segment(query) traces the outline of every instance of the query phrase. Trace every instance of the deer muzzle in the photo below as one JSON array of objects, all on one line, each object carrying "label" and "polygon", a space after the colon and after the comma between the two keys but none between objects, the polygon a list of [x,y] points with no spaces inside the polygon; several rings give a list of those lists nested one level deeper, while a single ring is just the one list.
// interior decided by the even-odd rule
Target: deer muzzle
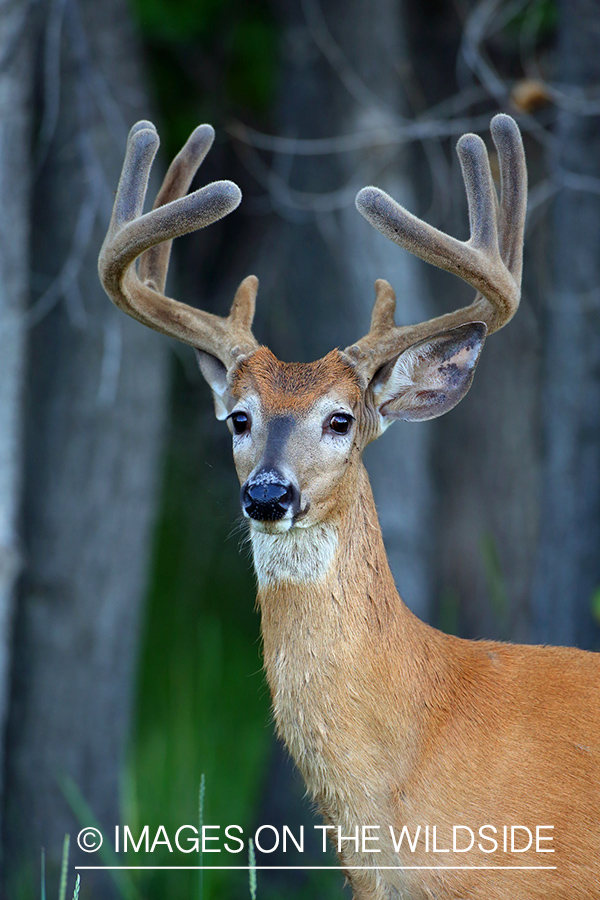
[{"label": "deer muzzle", "polygon": [[256,521],[267,522],[279,521],[285,517],[293,518],[298,512],[300,504],[300,498],[298,489],[276,469],[257,471],[243,485],[241,491],[241,504],[244,515]]}]

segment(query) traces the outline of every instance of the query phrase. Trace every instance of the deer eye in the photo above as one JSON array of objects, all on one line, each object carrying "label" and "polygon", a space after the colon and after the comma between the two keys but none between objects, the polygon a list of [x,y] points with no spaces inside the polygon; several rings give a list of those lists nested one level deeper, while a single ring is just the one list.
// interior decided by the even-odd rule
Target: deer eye
[{"label": "deer eye", "polygon": [[240,435],[246,432],[250,427],[250,417],[245,412],[234,412],[229,417],[232,422],[234,433]]},{"label": "deer eye", "polygon": [[329,421],[329,426],[331,430],[340,435],[344,435],[348,433],[350,427],[353,420],[353,417],[348,414],[342,413],[337,413],[332,415]]}]

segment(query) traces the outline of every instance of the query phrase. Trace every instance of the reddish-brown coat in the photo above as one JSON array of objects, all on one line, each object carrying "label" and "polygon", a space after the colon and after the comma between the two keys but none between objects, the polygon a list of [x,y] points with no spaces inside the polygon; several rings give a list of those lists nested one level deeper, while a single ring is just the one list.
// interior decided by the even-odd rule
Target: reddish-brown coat
[{"label": "reddish-brown coat", "polygon": [[343,392],[351,403],[357,404],[361,398],[361,390],[355,368],[343,359],[339,351],[333,350],[319,360],[308,363],[282,362],[265,346],[261,346],[255,353],[240,362],[233,375],[231,392],[237,400],[247,390],[255,390],[272,415],[282,414],[304,416],[322,396],[335,388]]}]

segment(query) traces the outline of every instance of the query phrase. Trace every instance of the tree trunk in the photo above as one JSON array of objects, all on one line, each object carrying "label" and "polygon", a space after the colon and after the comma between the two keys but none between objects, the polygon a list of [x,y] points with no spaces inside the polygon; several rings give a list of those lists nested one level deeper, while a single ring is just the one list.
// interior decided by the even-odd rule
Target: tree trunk
[{"label": "tree trunk", "polygon": [[[25,351],[25,312],[28,293],[29,261],[29,199],[30,177],[29,152],[32,105],[31,84],[33,46],[25,26],[30,12],[28,5],[3,0],[0,4],[0,208],[2,212],[0,243],[0,612],[0,770],[4,772],[4,734],[8,705],[8,685],[10,644],[15,582],[20,566],[20,539],[18,528],[22,466],[22,418]],[[0,780],[0,804],[3,787]]]},{"label": "tree trunk", "polygon": [[548,302],[545,365],[545,445],[541,539],[533,601],[533,634],[534,640],[600,649],[600,630],[592,608],[600,588],[600,330],[600,255],[597,248],[600,231],[600,132],[597,115],[585,113],[580,100],[586,89],[595,94],[600,79],[600,61],[597,42],[600,26],[600,9],[594,0],[565,0],[560,4],[559,79],[567,99],[559,113],[554,174],[559,186],[554,215],[555,243],[553,258],[555,285]]},{"label": "tree trunk", "polygon": [[67,0],[43,5],[37,32],[39,53],[45,53],[39,90],[44,99],[38,146],[39,173],[32,212],[34,287],[30,352],[25,503],[24,516],[26,563],[15,635],[12,698],[8,728],[5,857],[7,864],[6,896],[15,896],[17,884],[36,882],[41,846],[56,862],[65,831],[74,837],[83,825],[77,799],[82,797],[103,828],[119,822],[119,788],[128,733],[139,615],[157,487],[157,465],[165,416],[166,342],[115,309],[99,286],[96,263],[122,161],[128,125],[148,112],[140,77],[138,52],[123,0]]}]

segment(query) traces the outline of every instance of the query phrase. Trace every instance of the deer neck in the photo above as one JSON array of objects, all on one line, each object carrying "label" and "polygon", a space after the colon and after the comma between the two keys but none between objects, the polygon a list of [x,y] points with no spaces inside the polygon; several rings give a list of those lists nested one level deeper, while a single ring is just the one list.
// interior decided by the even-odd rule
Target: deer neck
[{"label": "deer neck", "polygon": [[[392,724],[381,719],[382,691],[401,692],[411,704],[410,671],[404,670],[402,644],[411,643],[415,629],[426,628],[410,612],[398,596],[388,564],[368,477],[361,463],[354,498],[333,522],[304,529],[294,529],[282,535],[253,534],[252,541],[258,581],[258,599],[261,611],[265,666],[278,730],[296,760],[312,793],[320,798],[337,782],[333,770],[351,747],[357,747],[370,772],[369,757],[377,758]],[[353,706],[363,710],[361,717],[352,713]]]}]

